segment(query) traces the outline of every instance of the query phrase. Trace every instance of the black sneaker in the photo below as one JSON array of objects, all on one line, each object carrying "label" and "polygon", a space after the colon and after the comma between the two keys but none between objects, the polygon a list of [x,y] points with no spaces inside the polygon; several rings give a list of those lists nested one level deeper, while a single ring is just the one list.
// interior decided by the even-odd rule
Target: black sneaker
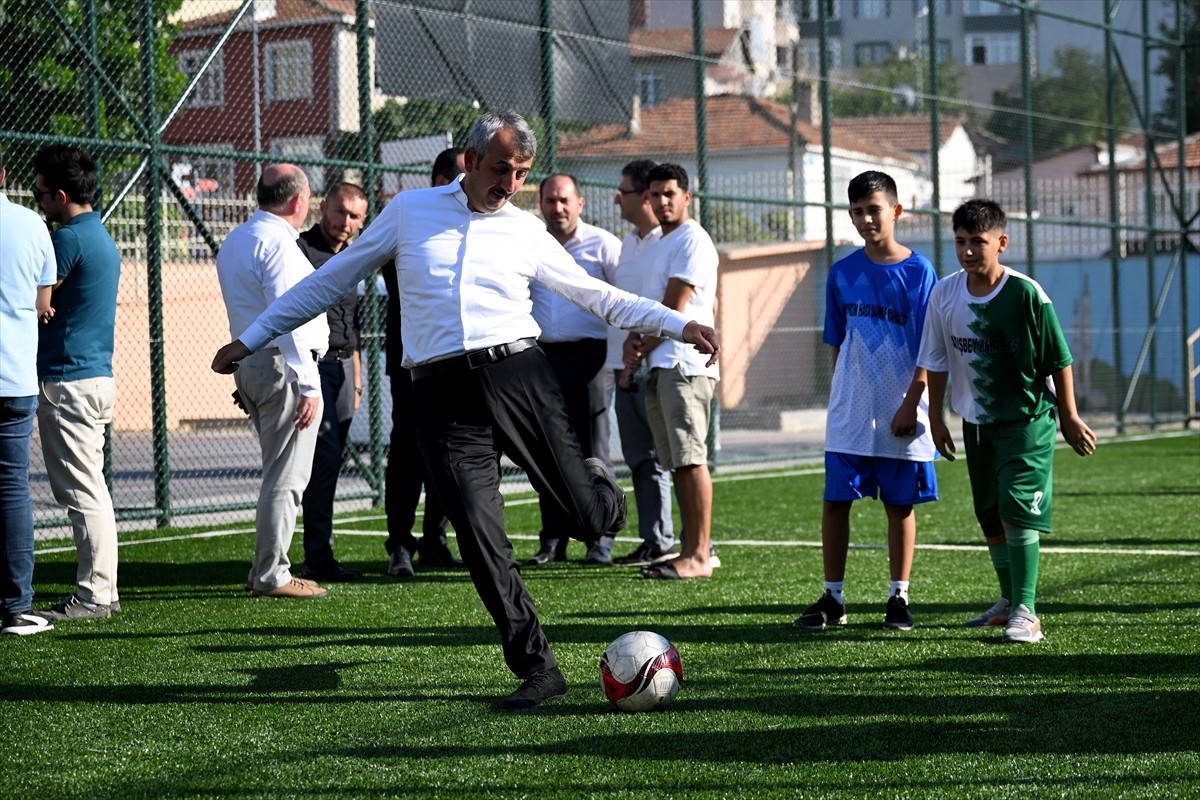
[{"label": "black sneaker", "polygon": [[823,630],[829,626],[841,626],[847,624],[847,618],[843,604],[836,601],[833,597],[831,591],[827,590],[818,601],[806,609],[802,615],[793,622],[793,627],[808,630]]},{"label": "black sneaker", "polygon": [[648,544],[644,543],[630,554],[614,559],[613,563],[619,566],[650,566],[670,559],[676,555],[673,548],[662,550]]},{"label": "black sneaker", "polygon": [[445,569],[460,569],[465,567],[463,561],[453,555],[446,542],[439,538],[434,538],[430,541],[431,537],[427,536],[419,540],[417,547],[418,566]]},{"label": "black sneaker", "polygon": [[519,688],[511,694],[499,700],[497,706],[502,710],[521,710],[535,707],[549,701],[564,699],[567,695],[567,686],[561,672],[557,666],[534,674],[525,679]]},{"label": "black sneaker", "polygon": [[386,571],[389,576],[400,578],[406,578],[414,576],[413,566],[410,553],[407,548],[400,546],[395,551],[390,554],[389,561]]},{"label": "black sneaker", "polygon": [[610,488],[616,502],[617,510],[616,517],[606,532],[613,534],[619,533],[624,529],[628,514],[627,499],[624,491],[617,482],[615,477],[601,459],[592,457],[584,460],[588,472]]},{"label": "black sneaker", "polygon": [[25,635],[35,634],[55,629],[53,625],[49,620],[42,616],[31,612],[19,612],[10,616],[5,616],[0,630],[0,634]]},{"label": "black sneaker", "polygon": [[886,605],[883,629],[908,631],[913,629],[914,625],[913,618],[908,606],[907,601],[898,594],[889,598]]}]

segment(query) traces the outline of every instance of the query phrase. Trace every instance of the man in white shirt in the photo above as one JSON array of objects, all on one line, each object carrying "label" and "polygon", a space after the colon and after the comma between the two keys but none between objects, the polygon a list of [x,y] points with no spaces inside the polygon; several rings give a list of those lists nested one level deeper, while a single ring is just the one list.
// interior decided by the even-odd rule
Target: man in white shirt
[{"label": "man in white shirt", "polygon": [[530,284],[536,280],[616,325],[686,341],[717,359],[719,343],[714,331],[658,304],[629,295],[587,275],[546,231],[542,220],[507,203],[525,182],[536,153],[536,138],[524,119],[512,112],[486,113],[472,129],[465,152],[466,175],[446,186],[398,194],[355,242],[303,281],[214,356],[213,370],[226,373],[272,338],[318,315],[351,287],[394,257],[400,298],[405,366],[410,367],[422,449],[476,589],[500,631],[506,664],[523,684],[499,703],[501,709],[524,709],[566,696],[566,684],[543,632],[505,531],[499,457],[504,453],[523,468],[539,493],[548,493],[577,519],[579,529],[591,541],[622,528],[626,515],[625,495],[601,461],[585,460],[573,435],[554,375],[536,339],[541,332],[531,313]]},{"label": "man in white shirt", "polygon": [[[647,412],[661,464],[672,471],[686,539],[679,557],[643,569],[647,578],[680,579],[711,577],[713,566],[710,560],[712,484],[708,466],[708,434],[712,403],[719,372],[714,362],[695,358],[692,352],[660,337],[631,334],[626,343],[626,366],[636,369],[644,360],[651,369],[646,384]],[[663,297],[663,304],[710,325],[714,324],[719,256],[708,234],[689,215],[690,194],[686,170],[677,164],[661,164],[650,171],[648,196],[662,230],[662,239],[655,247],[655,265],[645,281],[643,295]]]},{"label": "man in white shirt", "polygon": [[[593,383],[603,367],[607,348],[607,325],[601,319],[536,283],[531,286],[532,313],[542,332],[538,341],[557,377],[576,436],[585,457],[598,457],[608,465],[607,442],[596,442],[594,419],[601,414],[607,420],[607,402],[595,403]],[[556,174],[545,179],[539,187],[540,208],[548,231],[589,275],[611,283],[620,254],[621,242],[609,232],[580,220],[585,203],[576,179],[568,174]],[[543,494],[539,499],[542,522],[539,551],[525,563],[534,567],[566,559],[567,546],[573,527],[570,517]],[[588,564],[611,564],[612,536],[605,536],[592,545],[584,559]]]},{"label": "man in white shirt", "polygon": [[[675,541],[672,513],[671,475],[659,462],[646,410],[646,394],[643,384],[631,379],[633,371],[625,372],[623,353],[626,331],[610,327],[606,365],[617,387],[614,403],[623,456],[631,471],[641,544],[630,553],[613,560],[619,566],[648,566],[673,558]],[[646,272],[654,267],[654,249],[663,236],[647,195],[649,171],[658,165],[653,160],[641,159],[629,163],[623,168],[616,198],[621,218],[634,227],[623,239],[618,268],[611,282],[619,288],[643,296]]]},{"label": "man in white shirt", "polygon": [[53,630],[54,625],[40,614],[32,613],[34,558],[34,523],[29,481],[30,444],[38,401],[37,346],[40,319],[52,318],[51,293],[57,278],[57,265],[50,234],[40,214],[10,202],[3,190],[6,173],[0,152],[0,634],[27,635]]},{"label": "man in white shirt", "polygon": [[[254,558],[247,585],[255,597],[310,598],[327,594],[316,582],[291,575],[288,553],[299,505],[310,477],[322,407],[322,389],[317,363],[329,345],[329,328],[324,313],[269,342],[264,340],[257,352],[245,358],[235,376],[238,395],[259,435],[263,466],[262,484],[257,508]],[[257,185],[258,211],[228,235],[216,257],[217,272],[233,336],[244,330],[278,297],[315,271],[297,244],[298,230],[309,213],[310,189],[304,172],[294,165],[282,164],[266,167]]]}]

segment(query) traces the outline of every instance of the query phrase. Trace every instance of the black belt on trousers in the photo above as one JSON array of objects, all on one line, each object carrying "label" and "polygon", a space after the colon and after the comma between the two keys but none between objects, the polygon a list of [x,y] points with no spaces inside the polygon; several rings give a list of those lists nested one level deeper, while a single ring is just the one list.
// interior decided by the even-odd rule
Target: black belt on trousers
[{"label": "black belt on trousers", "polygon": [[508,343],[472,351],[459,356],[415,366],[410,371],[412,380],[419,380],[437,375],[472,370],[489,365],[537,346],[537,341],[533,338],[525,338]]},{"label": "black belt on trousers", "polygon": [[326,351],[321,360],[327,360],[331,361],[336,360],[342,360],[352,358],[355,352],[355,349],[331,349]]}]

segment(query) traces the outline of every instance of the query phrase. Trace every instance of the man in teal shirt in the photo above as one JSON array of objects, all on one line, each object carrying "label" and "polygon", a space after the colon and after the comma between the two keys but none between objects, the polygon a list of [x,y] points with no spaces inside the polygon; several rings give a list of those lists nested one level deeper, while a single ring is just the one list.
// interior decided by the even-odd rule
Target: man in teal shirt
[{"label": "man in teal shirt", "polygon": [[35,199],[48,221],[59,225],[51,234],[57,265],[57,280],[52,296],[53,315],[39,336],[37,371],[40,384],[38,418],[40,438],[49,481],[56,500],[67,509],[77,550],[77,587],[73,594],[41,614],[51,620],[101,619],[120,609],[117,587],[117,536],[113,504],[104,479],[104,430],[111,421],[115,394],[112,366],[120,254],[92,205],[96,190],[96,165],[91,156],[75,148],[57,145],[44,148],[35,157]]}]

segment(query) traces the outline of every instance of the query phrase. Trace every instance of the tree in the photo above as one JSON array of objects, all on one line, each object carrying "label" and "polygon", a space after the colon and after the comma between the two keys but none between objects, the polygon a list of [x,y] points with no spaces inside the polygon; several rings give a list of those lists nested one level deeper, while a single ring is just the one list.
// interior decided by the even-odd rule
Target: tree
[{"label": "tree", "polygon": [[1177,39],[1182,27],[1184,44],[1191,48],[1182,88],[1176,84],[1179,60],[1184,57],[1184,51],[1177,49],[1166,49],[1155,72],[1167,78],[1170,86],[1162,111],[1156,116],[1157,128],[1173,132],[1177,129],[1179,104],[1182,98],[1187,98],[1185,124],[1186,133],[1200,132],[1200,71],[1196,63],[1200,58],[1200,0],[1184,0],[1181,24],[1174,27],[1162,25],[1161,30],[1166,38]]},{"label": "tree", "polygon": [[[873,116],[887,116],[899,114],[928,115],[929,101],[921,99],[931,95],[931,75],[927,58],[922,56],[904,55],[893,52],[883,63],[860,67],[857,82],[862,86],[847,86],[831,83],[831,110],[834,118]],[[942,61],[938,63],[939,96],[943,113],[961,113],[965,109],[957,102],[962,75],[962,69],[950,61]]]},{"label": "tree", "polygon": [[[6,140],[5,131],[52,136],[98,136],[115,143],[110,153],[91,147],[97,157],[123,156],[130,151],[119,143],[146,141],[131,116],[144,120],[146,111],[139,38],[143,3],[126,0],[93,0],[97,21],[97,58],[106,81],[98,79],[99,101],[98,131],[91,129],[87,80],[94,72],[80,43],[86,43],[83,3],[58,0],[6,0],[0,4],[0,143],[6,150],[5,163],[11,176],[23,182],[32,182],[31,158],[46,142]],[[152,0],[155,35],[154,63],[156,87],[155,107],[161,116],[174,104],[187,81],[168,49],[179,29],[167,19],[180,9],[182,0]]]},{"label": "tree", "polygon": [[[1056,49],[1053,60],[1053,71],[1033,80],[1028,108],[1032,118],[1034,157],[1040,157],[1080,145],[1105,140],[1108,131],[1107,82],[1104,77],[1104,56],[1081,47],[1069,45]],[[995,110],[986,124],[987,129],[1009,141],[1020,142],[1024,139],[1026,104],[1018,86],[1014,89],[997,91],[994,96]],[[1124,89],[1119,85],[1115,94],[1116,103],[1111,124],[1119,129],[1127,125],[1133,117],[1132,101]]]}]

